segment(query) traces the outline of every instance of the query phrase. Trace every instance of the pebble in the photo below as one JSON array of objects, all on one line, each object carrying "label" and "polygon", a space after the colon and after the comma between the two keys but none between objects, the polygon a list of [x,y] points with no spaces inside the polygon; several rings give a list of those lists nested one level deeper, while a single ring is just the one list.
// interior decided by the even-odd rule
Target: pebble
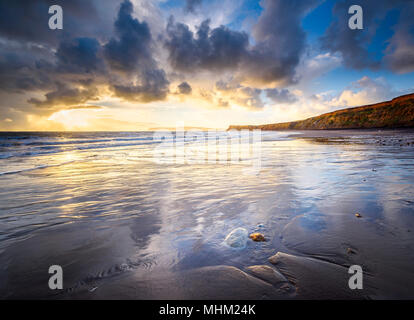
[{"label": "pebble", "polygon": [[243,228],[240,227],[233,230],[226,236],[225,241],[226,244],[231,247],[241,249],[246,247],[246,245],[248,237],[248,233],[247,229]]},{"label": "pebble", "polygon": [[356,254],[356,252],[350,248],[347,248],[347,253],[350,254]]},{"label": "pebble", "polygon": [[261,242],[266,241],[264,235],[260,233],[253,233],[249,236],[253,241],[257,242]]}]

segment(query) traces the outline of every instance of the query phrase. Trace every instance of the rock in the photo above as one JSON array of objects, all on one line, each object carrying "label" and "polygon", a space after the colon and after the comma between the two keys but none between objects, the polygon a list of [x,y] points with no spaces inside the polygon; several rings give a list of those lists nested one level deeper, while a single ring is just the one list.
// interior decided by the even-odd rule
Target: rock
[{"label": "rock", "polygon": [[264,235],[260,233],[253,233],[249,236],[253,241],[257,242],[261,242],[266,241]]},{"label": "rock", "polygon": [[288,281],[280,272],[273,268],[269,266],[263,265],[255,265],[247,268],[247,269],[251,274],[260,279],[273,285],[275,285],[283,283],[288,282]]},{"label": "rock", "polygon": [[276,254],[268,258],[268,260],[271,264],[275,265],[277,264],[277,260],[279,252],[276,253]]},{"label": "rock", "polygon": [[231,247],[241,249],[246,247],[246,245],[248,237],[248,231],[244,228],[237,228],[233,230],[226,236],[225,241],[226,244]]},{"label": "rock", "polygon": [[361,214],[357,213],[354,215],[358,218],[361,218],[362,217]]}]

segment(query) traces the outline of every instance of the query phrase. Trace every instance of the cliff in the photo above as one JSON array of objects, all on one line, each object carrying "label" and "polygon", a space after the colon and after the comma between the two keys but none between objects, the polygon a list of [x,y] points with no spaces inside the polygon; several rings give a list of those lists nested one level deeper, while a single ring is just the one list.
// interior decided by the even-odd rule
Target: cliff
[{"label": "cliff", "polygon": [[233,125],[229,126],[228,130],[235,129],[239,130],[246,129],[252,130],[256,129],[267,130],[317,130],[340,129],[353,129],[376,128],[393,128],[414,127],[414,93],[395,98],[389,101],[369,105],[343,109],[313,117],[299,121],[272,124],[258,125]]}]

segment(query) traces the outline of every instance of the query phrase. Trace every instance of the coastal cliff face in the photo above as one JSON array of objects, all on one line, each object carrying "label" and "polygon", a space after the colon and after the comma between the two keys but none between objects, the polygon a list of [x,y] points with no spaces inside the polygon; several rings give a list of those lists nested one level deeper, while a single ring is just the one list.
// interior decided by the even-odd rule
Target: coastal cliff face
[{"label": "coastal cliff face", "polygon": [[299,121],[272,124],[258,125],[241,125],[243,126],[233,125],[229,126],[228,130],[236,129],[237,130],[247,129],[252,130],[256,129],[267,130],[316,130],[339,129],[353,129],[376,128],[391,128],[414,127],[414,93],[395,98],[390,101],[364,106],[344,109],[324,114],[314,117]]}]

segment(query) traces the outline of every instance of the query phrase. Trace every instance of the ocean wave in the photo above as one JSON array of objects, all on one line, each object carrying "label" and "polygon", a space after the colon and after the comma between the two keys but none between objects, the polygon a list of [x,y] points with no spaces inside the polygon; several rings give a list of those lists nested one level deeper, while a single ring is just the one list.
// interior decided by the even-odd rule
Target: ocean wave
[{"label": "ocean wave", "polygon": [[20,169],[10,171],[0,172],[0,176],[16,174],[31,171],[38,170],[52,167],[56,167],[61,166],[75,162],[81,160],[71,160],[73,161],[69,161],[57,164],[47,165],[41,165],[33,167]]},{"label": "ocean wave", "polygon": [[[172,145],[177,142],[180,145],[201,145],[208,141],[219,139],[222,142],[232,137],[226,132],[218,132],[200,135],[199,133],[190,132],[186,132],[184,137],[180,136],[178,138],[175,132],[158,133],[156,136],[147,132],[140,136],[108,136],[108,133],[95,136],[91,132],[90,136],[75,136],[68,140],[58,140],[63,137],[59,135],[55,136],[14,136],[6,137],[2,136],[1,139],[6,139],[7,141],[0,142],[0,146],[4,145],[0,150],[0,160],[14,158],[43,156],[60,153],[93,150],[99,150],[134,147],[147,146],[154,144]],[[262,141],[277,141],[289,139],[293,132],[261,132]],[[23,142],[16,141],[20,139],[25,141]],[[54,138],[57,140],[50,140]],[[10,139],[17,139],[14,141]]]}]

